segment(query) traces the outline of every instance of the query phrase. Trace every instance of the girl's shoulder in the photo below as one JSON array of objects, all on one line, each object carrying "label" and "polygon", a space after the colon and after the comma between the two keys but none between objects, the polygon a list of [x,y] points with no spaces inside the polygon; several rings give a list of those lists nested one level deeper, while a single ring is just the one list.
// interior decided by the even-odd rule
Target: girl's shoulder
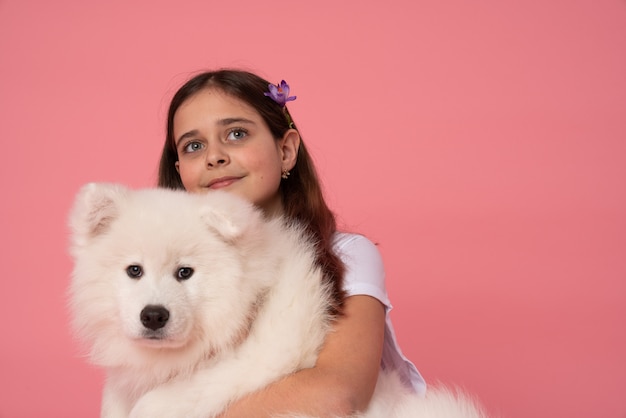
[{"label": "girl's shoulder", "polygon": [[345,252],[351,252],[366,251],[379,253],[375,244],[365,236],[356,233],[342,232],[336,232],[334,238],[333,247],[338,253],[340,255]]},{"label": "girl's shoulder", "polygon": [[383,261],[380,253],[376,245],[370,240],[363,235],[351,233],[337,232],[334,241],[334,248],[337,254],[341,259],[345,266],[345,271],[343,283],[344,290],[350,295],[363,294],[373,296],[380,300],[385,306],[391,307],[387,294],[385,286],[385,273]]}]

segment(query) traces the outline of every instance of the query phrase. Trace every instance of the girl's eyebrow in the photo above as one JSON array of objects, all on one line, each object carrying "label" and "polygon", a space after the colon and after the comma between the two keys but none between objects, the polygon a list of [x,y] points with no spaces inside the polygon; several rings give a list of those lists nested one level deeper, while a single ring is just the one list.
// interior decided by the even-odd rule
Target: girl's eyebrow
[{"label": "girl's eyebrow", "polygon": [[[254,125],[256,123],[252,120],[241,117],[233,117],[231,118],[225,118],[217,120],[217,124],[222,126],[226,126],[239,123],[244,124],[250,124]],[[187,138],[192,137],[199,135],[199,130],[195,129],[182,134],[176,141],[176,147],[183,140]]]},{"label": "girl's eyebrow", "polygon": [[195,129],[190,131],[189,131],[181,135],[175,142],[176,147],[185,139],[191,137],[197,136],[199,133],[199,131]]},{"label": "girl's eyebrow", "polygon": [[225,126],[237,123],[251,124],[255,124],[255,122],[249,119],[248,119],[241,117],[233,117],[231,118],[226,118],[220,119],[216,122],[220,125]]}]

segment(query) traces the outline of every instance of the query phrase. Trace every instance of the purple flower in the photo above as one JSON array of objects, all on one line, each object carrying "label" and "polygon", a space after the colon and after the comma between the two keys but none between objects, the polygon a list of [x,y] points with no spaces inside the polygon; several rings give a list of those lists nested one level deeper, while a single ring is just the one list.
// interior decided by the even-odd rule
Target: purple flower
[{"label": "purple flower", "polygon": [[270,84],[268,86],[269,92],[265,92],[264,95],[271,98],[278,104],[282,107],[285,107],[286,102],[295,100],[297,96],[289,96],[289,85],[283,79],[280,84],[276,85]]}]

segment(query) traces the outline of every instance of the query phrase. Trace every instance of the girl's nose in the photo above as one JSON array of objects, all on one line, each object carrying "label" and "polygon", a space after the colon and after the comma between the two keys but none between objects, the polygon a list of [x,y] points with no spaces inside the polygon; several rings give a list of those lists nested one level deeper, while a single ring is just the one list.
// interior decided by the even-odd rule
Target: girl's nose
[{"label": "girl's nose", "polygon": [[228,164],[230,160],[226,152],[219,146],[213,146],[208,150],[206,157],[206,163],[208,168],[214,168]]}]

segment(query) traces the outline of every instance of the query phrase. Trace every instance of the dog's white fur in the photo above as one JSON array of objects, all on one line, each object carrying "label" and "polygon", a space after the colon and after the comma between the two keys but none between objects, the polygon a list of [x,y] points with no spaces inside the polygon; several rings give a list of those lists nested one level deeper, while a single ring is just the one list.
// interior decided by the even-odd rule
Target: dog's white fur
[{"label": "dog's white fur", "polygon": [[[70,217],[72,236],[71,252],[75,263],[70,290],[70,303],[75,331],[88,347],[91,361],[108,370],[102,404],[102,416],[143,418],[208,417],[218,414],[231,402],[297,370],[313,366],[324,337],[330,330],[332,319],[328,312],[330,289],[315,263],[314,245],[297,225],[289,224],[280,219],[268,220],[249,203],[226,193],[199,195],[162,189],[131,190],[114,184],[88,184],[79,192]],[[430,391],[425,399],[409,393],[394,375],[382,372],[371,406],[362,417],[483,417],[482,412],[466,397],[443,391]],[[150,326],[142,324],[142,311],[147,307],[166,309],[170,317]],[[141,267],[142,274],[137,278],[128,272],[129,265]]]}]

